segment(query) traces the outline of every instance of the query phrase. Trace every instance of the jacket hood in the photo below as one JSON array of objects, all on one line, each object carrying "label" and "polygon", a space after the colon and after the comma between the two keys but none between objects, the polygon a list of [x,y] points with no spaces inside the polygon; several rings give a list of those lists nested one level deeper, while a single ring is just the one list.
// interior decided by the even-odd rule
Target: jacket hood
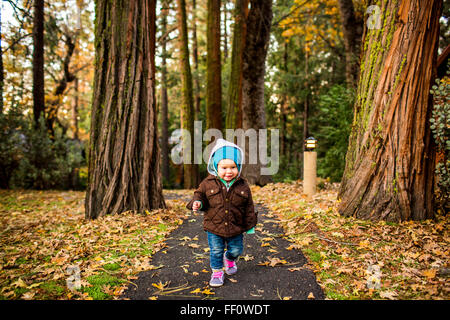
[{"label": "jacket hood", "polygon": [[[240,154],[241,160],[243,163],[244,155],[244,154],[241,148],[237,145],[221,138],[219,138],[211,151],[209,158],[207,167],[207,171],[211,174],[215,176],[217,176],[217,174],[215,170],[214,165],[212,158],[212,157],[217,150],[225,146],[235,147],[238,151]],[[242,163],[239,167],[239,171],[237,176],[236,179],[241,175],[242,169]]]}]

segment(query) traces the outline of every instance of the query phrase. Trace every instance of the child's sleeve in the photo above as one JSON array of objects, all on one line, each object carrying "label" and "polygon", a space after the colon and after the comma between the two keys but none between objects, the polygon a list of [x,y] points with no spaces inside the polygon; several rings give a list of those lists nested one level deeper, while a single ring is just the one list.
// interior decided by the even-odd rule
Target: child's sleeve
[{"label": "child's sleeve", "polygon": [[201,209],[203,210],[207,209],[207,202],[208,204],[204,190],[204,184],[202,183],[200,183],[199,187],[194,191],[194,195],[192,199],[186,206],[187,209],[192,210],[192,206],[195,200],[196,201],[200,201],[201,203]]}]

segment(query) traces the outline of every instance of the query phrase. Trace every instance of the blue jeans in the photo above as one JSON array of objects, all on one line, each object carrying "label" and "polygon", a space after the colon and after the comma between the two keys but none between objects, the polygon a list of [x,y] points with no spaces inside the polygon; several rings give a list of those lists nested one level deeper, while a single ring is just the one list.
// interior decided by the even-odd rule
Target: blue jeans
[{"label": "blue jeans", "polygon": [[210,265],[212,270],[218,270],[223,268],[223,256],[226,247],[227,249],[226,254],[226,258],[233,261],[236,260],[243,251],[243,234],[238,235],[233,237],[222,237],[214,234],[207,231],[207,235],[210,252]]}]

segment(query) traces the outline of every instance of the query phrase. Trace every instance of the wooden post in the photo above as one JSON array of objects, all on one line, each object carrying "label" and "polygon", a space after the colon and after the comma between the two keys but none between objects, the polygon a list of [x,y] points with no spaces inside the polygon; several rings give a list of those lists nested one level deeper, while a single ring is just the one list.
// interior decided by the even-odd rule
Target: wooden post
[{"label": "wooden post", "polygon": [[313,196],[316,192],[316,170],[317,152],[313,151],[304,151],[304,174],[303,189],[303,193],[309,197]]}]

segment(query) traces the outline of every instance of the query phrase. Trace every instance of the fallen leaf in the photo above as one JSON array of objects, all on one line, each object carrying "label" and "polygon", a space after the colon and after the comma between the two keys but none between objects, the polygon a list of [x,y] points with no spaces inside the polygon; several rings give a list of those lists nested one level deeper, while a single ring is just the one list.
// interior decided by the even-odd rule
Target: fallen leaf
[{"label": "fallen leaf", "polygon": [[202,291],[200,290],[202,289],[198,288],[194,290],[189,293],[195,293],[193,294],[199,293]]},{"label": "fallen leaf", "polygon": [[392,291],[381,291],[379,294],[381,298],[387,298],[391,300],[395,300],[396,299],[395,297],[399,295],[396,292]]},{"label": "fallen leaf", "polygon": [[246,255],[242,257],[245,261],[250,261],[254,259],[254,256],[253,256],[246,254]]},{"label": "fallen leaf", "polygon": [[438,270],[435,269],[430,269],[423,271],[423,275],[429,279],[429,280],[433,279],[436,275],[436,271]]},{"label": "fallen leaf", "polygon": [[208,295],[213,295],[216,293],[214,292],[213,292],[208,289],[204,289],[201,293]]},{"label": "fallen leaf", "polygon": [[307,299],[315,299],[315,297],[313,293],[311,292],[310,292],[307,297]]}]

